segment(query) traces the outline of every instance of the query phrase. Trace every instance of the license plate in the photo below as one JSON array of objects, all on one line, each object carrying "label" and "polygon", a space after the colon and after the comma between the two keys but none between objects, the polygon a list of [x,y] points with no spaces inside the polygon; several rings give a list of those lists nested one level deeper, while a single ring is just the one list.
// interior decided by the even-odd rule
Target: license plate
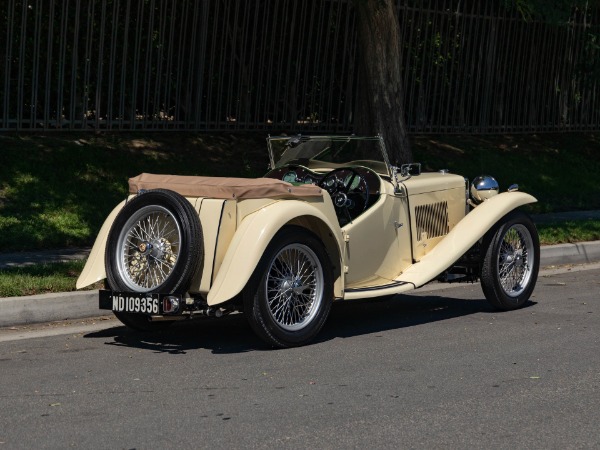
[{"label": "license plate", "polygon": [[101,290],[99,300],[99,309],[106,309],[118,312],[124,312],[142,314],[155,315],[160,314],[160,307],[159,294],[139,293],[125,292],[117,292]]}]

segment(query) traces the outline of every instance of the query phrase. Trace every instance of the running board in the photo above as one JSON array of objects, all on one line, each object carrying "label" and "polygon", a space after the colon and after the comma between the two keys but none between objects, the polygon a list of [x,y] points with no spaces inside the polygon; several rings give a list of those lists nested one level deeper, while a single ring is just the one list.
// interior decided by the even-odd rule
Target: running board
[{"label": "running board", "polygon": [[413,283],[402,281],[394,281],[384,285],[350,288],[346,288],[344,295],[344,299],[355,299],[376,297],[397,294],[415,289],[415,285]]}]

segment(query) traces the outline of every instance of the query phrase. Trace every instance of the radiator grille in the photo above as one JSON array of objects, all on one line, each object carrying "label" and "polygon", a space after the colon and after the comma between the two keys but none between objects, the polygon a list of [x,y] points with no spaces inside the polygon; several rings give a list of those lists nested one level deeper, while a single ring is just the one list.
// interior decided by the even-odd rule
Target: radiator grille
[{"label": "radiator grille", "polygon": [[419,206],[416,207],[416,225],[417,233],[416,237],[418,241],[420,241],[445,235],[449,232],[448,215],[448,205],[446,201],[432,204]]}]

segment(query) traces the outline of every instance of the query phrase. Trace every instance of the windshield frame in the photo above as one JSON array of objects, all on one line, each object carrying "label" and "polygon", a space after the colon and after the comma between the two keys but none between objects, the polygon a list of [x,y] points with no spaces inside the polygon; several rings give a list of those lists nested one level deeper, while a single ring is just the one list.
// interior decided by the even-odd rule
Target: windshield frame
[{"label": "windshield frame", "polygon": [[[364,136],[316,135],[304,135],[300,134],[292,136],[267,136],[267,143],[271,170],[285,165],[295,159],[287,160],[280,163],[282,155],[276,155],[276,151],[274,144],[282,145],[289,149],[295,148],[302,145],[307,142],[317,142],[321,141],[326,142],[338,142],[365,141],[375,142],[380,152],[380,159],[372,159],[376,161],[384,162],[389,175],[392,180],[396,169],[391,165],[382,135],[370,136]],[[317,158],[329,149],[324,149],[307,159],[311,161],[322,161]]]}]

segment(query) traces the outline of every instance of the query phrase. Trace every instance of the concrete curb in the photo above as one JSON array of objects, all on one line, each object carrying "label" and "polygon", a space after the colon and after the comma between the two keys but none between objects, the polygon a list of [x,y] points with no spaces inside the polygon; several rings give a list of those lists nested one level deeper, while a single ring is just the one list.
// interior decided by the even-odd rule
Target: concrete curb
[{"label": "concrete curb", "polygon": [[[70,319],[77,319],[105,315],[110,312],[98,309],[98,291],[88,291],[57,293],[20,297],[0,298],[0,327],[39,323]],[[576,264],[589,264],[595,262],[600,262],[600,240],[575,244],[564,244],[541,247],[541,266],[546,267],[555,265]]]},{"label": "concrete curb", "polygon": [[0,327],[57,321],[61,320],[91,317],[105,315],[110,312],[99,310],[98,305],[98,290],[56,293],[18,297],[0,298]]},{"label": "concrete curb", "polygon": [[574,264],[586,264],[600,261],[600,241],[592,241],[590,242],[584,242],[573,244],[562,244],[542,247],[541,252],[541,267],[553,265]]}]

